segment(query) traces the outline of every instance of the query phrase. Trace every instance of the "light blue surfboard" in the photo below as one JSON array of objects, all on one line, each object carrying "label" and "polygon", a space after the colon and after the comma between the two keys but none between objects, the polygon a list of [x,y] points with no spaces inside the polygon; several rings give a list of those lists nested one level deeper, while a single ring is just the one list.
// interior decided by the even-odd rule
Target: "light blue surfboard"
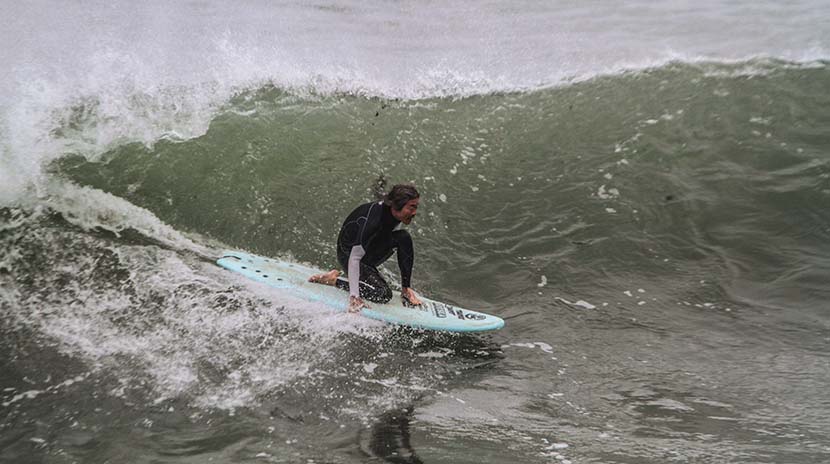
[{"label": "light blue surfboard", "polygon": [[[322,271],[301,264],[268,258],[237,251],[225,251],[216,264],[251,279],[288,292],[294,296],[324,304],[339,312],[347,311],[348,293],[335,287],[321,284],[308,282],[309,277]],[[367,302],[370,308],[362,308],[361,315],[389,323],[423,329],[456,332],[479,332],[501,329],[504,325],[504,321],[498,317],[454,306],[422,297],[423,305],[414,307],[406,307],[402,304],[399,292],[393,292],[393,298],[386,304]]]}]

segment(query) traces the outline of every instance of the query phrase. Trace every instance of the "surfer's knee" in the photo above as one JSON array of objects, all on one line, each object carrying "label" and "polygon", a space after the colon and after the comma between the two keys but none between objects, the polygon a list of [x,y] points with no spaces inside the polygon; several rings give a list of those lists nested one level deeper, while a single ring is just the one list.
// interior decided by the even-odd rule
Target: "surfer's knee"
[{"label": "surfer's knee", "polygon": [[371,288],[362,288],[362,297],[367,300],[372,302],[384,304],[389,302],[392,298],[393,294],[391,288],[384,282],[372,282]]},{"label": "surfer's knee", "polygon": [[384,304],[389,302],[392,298],[393,294],[392,295],[392,290],[387,287],[383,289],[383,290],[378,297],[379,301],[377,302]]},{"label": "surfer's knee", "polygon": [[377,297],[379,303],[388,303],[392,299],[393,295],[392,289],[390,288],[388,284],[384,284],[378,289],[378,293]]}]

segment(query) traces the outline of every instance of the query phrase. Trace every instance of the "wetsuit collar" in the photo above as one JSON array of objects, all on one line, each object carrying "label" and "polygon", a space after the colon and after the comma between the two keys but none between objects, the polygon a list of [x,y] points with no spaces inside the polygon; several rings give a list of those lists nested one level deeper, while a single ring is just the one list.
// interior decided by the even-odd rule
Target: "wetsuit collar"
[{"label": "wetsuit collar", "polygon": [[391,207],[385,204],[382,204],[382,223],[384,228],[388,228],[393,229],[401,222],[393,216],[391,211]]}]

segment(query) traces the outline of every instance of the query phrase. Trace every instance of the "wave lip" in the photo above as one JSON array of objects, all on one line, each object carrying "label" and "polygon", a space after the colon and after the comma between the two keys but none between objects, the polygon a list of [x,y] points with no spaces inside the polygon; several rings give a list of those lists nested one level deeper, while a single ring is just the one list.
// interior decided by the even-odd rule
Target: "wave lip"
[{"label": "wave lip", "polygon": [[[0,204],[11,204],[29,189],[40,190],[41,166],[68,152],[93,158],[115,144],[133,140],[150,144],[162,137],[189,139],[204,134],[211,120],[235,94],[269,85],[303,96],[342,94],[393,99],[460,98],[497,93],[524,92],[579,82],[597,77],[657,68],[673,63],[731,63],[773,59],[794,63],[825,63],[829,58],[830,14],[821,1],[803,1],[785,5],[765,0],[749,8],[723,1],[709,0],[690,10],[682,5],[636,1],[614,8],[556,4],[484,5],[469,0],[440,5],[336,2],[331,5],[262,5],[243,8],[217,1],[175,5],[152,1],[136,5],[125,1],[90,11],[90,6],[36,1],[8,7],[8,16],[16,19],[0,32],[0,69]],[[79,107],[90,113],[78,115]]]}]

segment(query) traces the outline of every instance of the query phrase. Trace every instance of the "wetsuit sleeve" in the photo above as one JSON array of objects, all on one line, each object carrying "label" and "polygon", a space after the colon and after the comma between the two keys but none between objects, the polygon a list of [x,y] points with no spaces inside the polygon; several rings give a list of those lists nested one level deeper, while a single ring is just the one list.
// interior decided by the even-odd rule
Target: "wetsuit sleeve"
[{"label": "wetsuit sleeve", "polygon": [[399,267],[401,274],[401,283],[402,287],[407,288],[411,287],[411,278],[414,261],[414,255],[413,242],[409,233],[404,230],[399,230],[392,233],[397,251],[397,255]]},{"label": "wetsuit sleeve", "polygon": [[347,270],[349,279],[350,296],[359,297],[360,267],[361,260],[366,253],[366,249],[380,227],[382,209],[379,204],[372,204],[369,209],[366,215],[366,219],[359,230],[358,243],[351,247]]},{"label": "wetsuit sleeve", "polygon": [[364,247],[360,245],[356,245],[352,247],[348,263],[348,268],[349,288],[350,296],[358,298],[360,297],[359,292],[360,270],[360,262],[365,253]]}]

